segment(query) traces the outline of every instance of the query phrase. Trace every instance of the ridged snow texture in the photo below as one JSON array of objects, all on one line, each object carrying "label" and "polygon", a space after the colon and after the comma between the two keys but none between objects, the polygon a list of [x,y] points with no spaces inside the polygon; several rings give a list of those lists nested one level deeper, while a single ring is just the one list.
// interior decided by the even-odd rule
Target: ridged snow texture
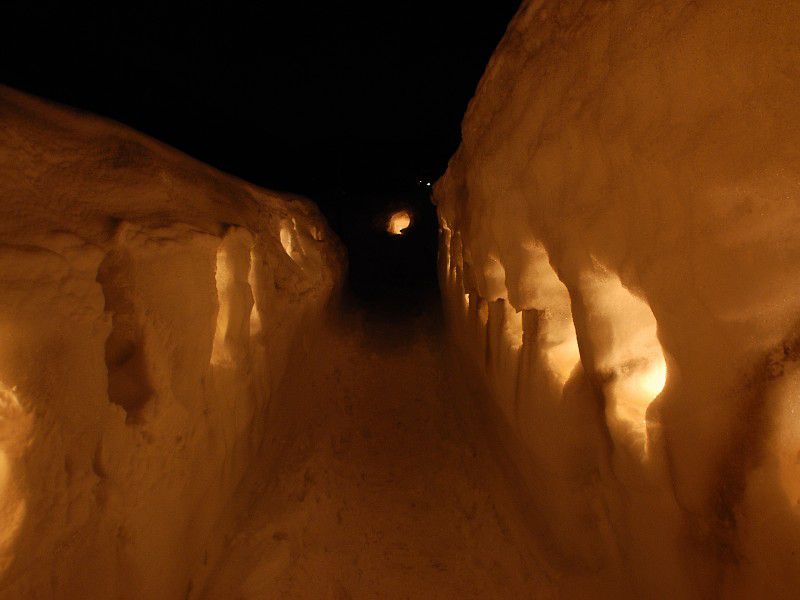
[{"label": "ridged snow texture", "polygon": [[179,598],[193,589],[190,575],[206,555],[208,535],[230,498],[260,440],[293,340],[311,325],[339,279],[341,253],[314,206],[301,199],[278,196],[237,181],[116,124],[53,107],[11,91],[0,88],[0,487],[0,596],[11,598]]},{"label": "ridged snow texture", "polygon": [[790,597],[800,589],[800,386],[798,322],[800,304],[800,3],[780,1],[577,2],[552,0],[524,2],[491,61],[463,123],[463,143],[434,191],[441,224],[440,268],[446,305],[458,339],[491,391],[519,466],[530,485],[532,507],[555,562],[595,594],[620,593],[651,597]]}]

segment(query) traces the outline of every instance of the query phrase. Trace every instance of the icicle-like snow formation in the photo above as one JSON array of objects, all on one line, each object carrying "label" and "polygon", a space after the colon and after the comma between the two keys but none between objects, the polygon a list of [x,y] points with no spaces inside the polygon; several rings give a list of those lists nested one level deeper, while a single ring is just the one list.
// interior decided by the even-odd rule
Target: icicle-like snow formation
[{"label": "icicle-like snow formation", "polygon": [[263,191],[233,179],[119,125],[54,107],[7,89],[0,89],[0,472],[0,598],[181,598],[199,584],[189,579],[206,555],[209,533],[228,502],[261,438],[294,339],[312,330],[342,271],[341,252],[312,203]]},{"label": "icicle-like snow formation", "polygon": [[638,597],[792,597],[800,587],[800,423],[798,419],[800,267],[800,3],[780,1],[672,2],[596,2],[533,0],[524,3],[492,59],[463,123],[463,143],[434,191],[441,224],[440,272],[446,307],[458,341],[490,391],[518,465],[530,486],[532,508],[555,562],[568,574],[563,581],[589,586],[577,595],[629,594]]}]

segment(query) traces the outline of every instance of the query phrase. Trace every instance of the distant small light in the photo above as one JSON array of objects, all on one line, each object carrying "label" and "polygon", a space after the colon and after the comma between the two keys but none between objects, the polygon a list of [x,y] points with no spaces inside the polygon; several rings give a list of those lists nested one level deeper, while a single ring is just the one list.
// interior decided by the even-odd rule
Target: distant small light
[{"label": "distant small light", "polygon": [[431,182],[427,182],[426,185],[426,186],[430,187],[432,185]]},{"label": "distant small light", "polygon": [[391,215],[388,221],[386,231],[393,235],[402,235],[411,223],[411,216],[410,211],[405,210],[395,212]]}]

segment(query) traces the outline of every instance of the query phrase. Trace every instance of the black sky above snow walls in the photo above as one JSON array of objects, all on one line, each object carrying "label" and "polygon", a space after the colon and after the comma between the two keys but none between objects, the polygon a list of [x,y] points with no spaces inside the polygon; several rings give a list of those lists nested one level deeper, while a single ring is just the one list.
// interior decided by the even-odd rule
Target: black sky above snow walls
[{"label": "black sky above snow walls", "polygon": [[[427,183],[441,176],[460,139],[460,122],[489,59],[519,4],[519,0],[326,2],[293,1],[160,3],[97,1],[82,6],[76,2],[43,3],[32,0],[0,1],[0,82],[55,101],[115,119],[223,170],[262,186],[306,195],[316,202],[346,246],[349,259],[349,290],[371,306],[384,303],[393,310],[426,311],[437,292],[436,257],[438,224]],[[401,208],[414,213],[414,223],[405,236],[388,236],[382,226],[390,212]]]},{"label": "black sky above snow walls", "polygon": [[0,81],[17,88],[119,120],[215,166],[266,187],[314,195],[339,190],[402,188],[417,176],[431,179],[440,175],[458,143],[460,120],[487,62],[519,4],[519,0],[369,2],[203,2],[187,3],[95,2],[83,7],[71,2],[39,3],[33,0],[0,3]]}]

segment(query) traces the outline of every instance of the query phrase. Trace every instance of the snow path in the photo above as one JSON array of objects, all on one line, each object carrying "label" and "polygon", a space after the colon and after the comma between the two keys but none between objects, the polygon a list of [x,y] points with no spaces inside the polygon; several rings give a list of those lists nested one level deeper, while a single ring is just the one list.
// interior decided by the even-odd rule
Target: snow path
[{"label": "snow path", "polygon": [[331,327],[307,346],[290,371],[270,419],[282,433],[270,437],[263,453],[263,472],[254,472],[239,495],[245,507],[219,563],[210,571],[204,598],[530,598],[549,588],[542,560],[528,545],[520,492],[511,484],[475,407],[457,380],[459,371],[447,368],[442,332],[428,320],[392,324],[365,321],[361,316],[346,325]]}]

